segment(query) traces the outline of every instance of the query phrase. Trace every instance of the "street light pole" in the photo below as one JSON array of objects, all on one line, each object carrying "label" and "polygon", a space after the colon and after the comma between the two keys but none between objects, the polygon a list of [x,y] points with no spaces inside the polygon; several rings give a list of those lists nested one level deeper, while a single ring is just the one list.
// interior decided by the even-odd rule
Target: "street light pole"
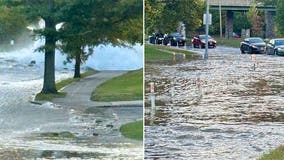
[{"label": "street light pole", "polygon": [[221,4],[220,0],[219,1],[219,16],[220,20],[219,18],[220,26],[220,37],[221,41],[223,36],[222,35],[222,17],[221,8]]},{"label": "street light pole", "polygon": [[205,60],[209,59],[208,58],[208,40],[209,26],[209,7],[208,0],[206,0],[206,37],[205,44],[206,42],[205,47],[204,61]]}]

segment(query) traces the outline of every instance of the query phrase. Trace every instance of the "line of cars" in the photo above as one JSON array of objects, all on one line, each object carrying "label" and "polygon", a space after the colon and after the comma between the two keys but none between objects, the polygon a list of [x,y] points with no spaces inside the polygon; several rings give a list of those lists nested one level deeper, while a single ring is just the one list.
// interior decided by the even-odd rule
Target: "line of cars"
[{"label": "line of cars", "polygon": [[242,43],[241,41],[240,48],[241,53],[250,53],[248,54],[257,53],[263,53],[271,55],[275,55],[284,56],[284,38],[280,38],[272,39],[266,44],[263,40],[262,38],[256,37],[253,37],[249,38],[245,38]]},{"label": "line of cars", "polygon": [[[183,36],[179,33],[164,34],[158,33],[153,33],[153,35],[149,37],[149,42],[153,44],[159,44],[175,46],[184,46],[186,45],[186,41],[184,36]],[[206,40],[205,42],[206,36],[207,35],[199,35],[192,38],[194,39],[191,40],[193,48],[205,48]],[[208,47],[211,48],[215,48],[217,42],[210,36],[208,36]]]},{"label": "line of cars", "polygon": [[159,44],[175,46],[184,46],[186,43],[185,37],[181,35],[182,34],[176,32],[176,33],[167,34],[157,33],[153,33],[153,35],[149,37],[149,42],[153,44]]}]

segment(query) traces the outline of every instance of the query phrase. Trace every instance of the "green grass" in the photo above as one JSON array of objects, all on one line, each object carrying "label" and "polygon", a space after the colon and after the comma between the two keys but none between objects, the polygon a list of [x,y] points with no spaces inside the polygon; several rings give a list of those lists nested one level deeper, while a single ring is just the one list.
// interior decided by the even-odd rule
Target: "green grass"
[{"label": "green grass", "polygon": [[142,69],[134,71],[131,71],[121,76],[113,78],[114,79],[109,80],[96,88],[93,92],[91,98],[91,100],[96,101],[121,101],[138,100],[142,100],[143,98],[143,71]]},{"label": "green grass", "polygon": [[145,45],[145,60],[146,62],[151,61],[163,60],[172,59],[173,55],[172,55],[167,52],[159,50],[158,47],[157,47],[153,45]]},{"label": "green grass", "polygon": [[41,93],[39,93],[35,96],[35,100],[44,101],[50,101],[54,98],[63,98],[68,94],[64,92],[59,92],[56,94],[46,94],[39,92]]},{"label": "green grass", "polygon": [[171,48],[166,46],[150,45],[145,45],[145,62],[148,63],[159,62],[163,61],[172,60],[173,58],[173,54],[169,54],[172,52],[181,53],[188,55],[192,55],[193,53],[189,51],[179,49]]},{"label": "green grass", "polygon": [[[79,81],[80,79],[94,74],[98,71],[92,70],[88,70],[88,71],[81,74],[81,78],[69,78],[56,83],[56,87],[58,91],[59,90],[64,87],[71,83]],[[64,92],[59,92],[56,94],[47,94],[39,93],[35,96],[35,100],[41,100],[50,101],[54,98],[63,98],[68,94]]]},{"label": "green grass", "polygon": [[137,122],[132,122],[121,126],[120,129],[120,131],[125,137],[137,140],[141,140],[142,142],[143,138],[143,121],[135,121]]},{"label": "green grass", "polygon": [[214,38],[217,42],[217,47],[221,45],[222,46],[233,47],[238,48],[240,47],[240,43],[244,40],[241,38],[236,38],[224,39],[226,38],[220,39],[220,37],[214,37]]},{"label": "green grass", "polygon": [[175,48],[164,46],[154,45],[156,46],[152,46],[157,49],[173,52],[180,53],[181,53],[189,55],[194,54],[191,52],[186,50]]},{"label": "green grass", "polygon": [[280,146],[280,147],[274,150],[268,154],[263,155],[262,157],[257,160],[284,160],[284,146]]}]

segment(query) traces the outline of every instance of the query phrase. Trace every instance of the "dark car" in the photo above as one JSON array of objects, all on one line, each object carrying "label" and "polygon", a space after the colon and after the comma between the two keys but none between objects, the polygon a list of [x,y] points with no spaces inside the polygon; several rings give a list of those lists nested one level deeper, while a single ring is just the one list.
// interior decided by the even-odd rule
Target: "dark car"
[{"label": "dark car", "polygon": [[241,53],[245,53],[246,52],[250,54],[255,53],[264,53],[266,48],[266,45],[262,38],[256,37],[252,37],[254,38],[247,38],[243,40],[245,41],[241,42],[240,47]]},{"label": "dark car", "polygon": [[267,45],[266,48],[266,54],[270,54],[284,56],[284,38],[279,38],[281,39],[271,39]]},{"label": "dark car", "polygon": [[[206,40],[206,35],[197,35],[199,36],[195,36],[192,40],[192,44],[193,48],[197,48],[197,47],[201,48],[205,48]],[[208,34],[208,47],[211,48],[215,48],[216,46],[216,40],[215,40],[210,36]]]},{"label": "dark car", "polygon": [[149,38],[149,42],[152,44],[162,44],[164,39],[164,34],[160,33],[153,33]]},{"label": "dark car", "polygon": [[170,44],[172,46],[184,46],[185,44],[185,38],[179,33],[172,33],[170,34],[165,36],[164,41],[164,45],[166,45]]}]

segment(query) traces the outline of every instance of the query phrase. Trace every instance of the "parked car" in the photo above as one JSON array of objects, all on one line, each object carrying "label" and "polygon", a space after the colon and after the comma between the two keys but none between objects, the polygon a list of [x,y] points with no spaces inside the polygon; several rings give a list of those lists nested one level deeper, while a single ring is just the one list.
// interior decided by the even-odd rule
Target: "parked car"
[{"label": "parked car", "polygon": [[160,33],[153,33],[149,38],[149,42],[152,44],[162,44],[164,39],[164,34]]},{"label": "parked car", "polygon": [[234,32],[233,33],[233,37],[236,38],[241,38],[241,35]]},{"label": "parked car", "polygon": [[250,54],[255,53],[264,53],[266,48],[266,45],[262,38],[256,37],[251,37],[253,38],[248,38],[244,39],[244,41],[240,43],[240,49],[241,53],[245,53],[246,52]]},{"label": "parked car", "polygon": [[185,44],[185,38],[179,33],[172,33],[170,34],[165,36],[164,41],[164,45],[166,45],[170,44],[172,46],[184,46]]},{"label": "parked car", "polygon": [[[193,48],[199,48],[197,47],[201,48],[205,48],[206,40],[206,35],[199,35],[195,37],[192,39],[192,42]],[[210,36],[208,34],[208,47],[211,48],[215,48],[216,46],[216,42],[217,44],[216,40],[215,40]]]},{"label": "parked car", "polygon": [[284,56],[284,38],[281,38],[277,39],[271,39],[267,45],[266,48],[266,54],[270,54]]}]

